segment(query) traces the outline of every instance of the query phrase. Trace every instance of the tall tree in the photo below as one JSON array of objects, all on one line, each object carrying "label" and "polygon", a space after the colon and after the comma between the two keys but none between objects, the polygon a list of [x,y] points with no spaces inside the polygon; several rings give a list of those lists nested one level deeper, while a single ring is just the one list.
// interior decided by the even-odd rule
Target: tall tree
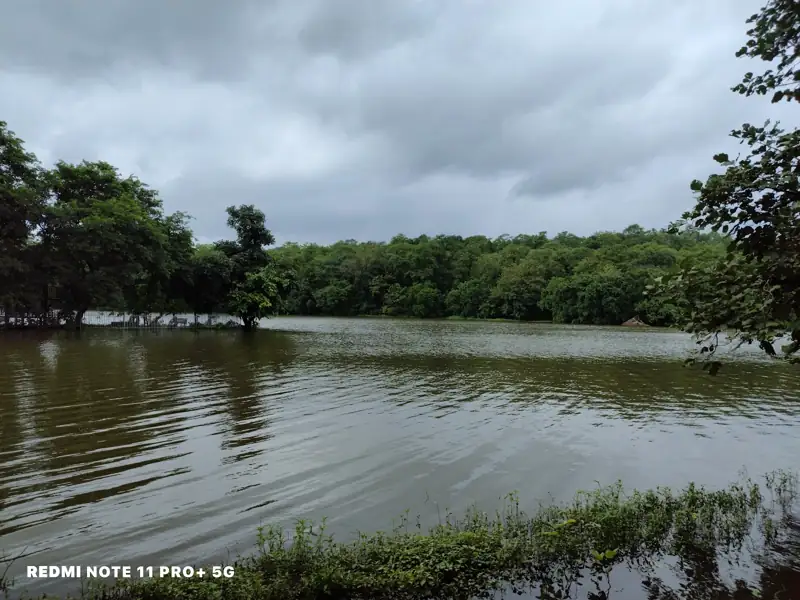
[{"label": "tall tree", "polygon": [[228,258],[230,272],[229,289],[227,293],[228,311],[232,314],[241,318],[247,331],[255,328],[259,319],[266,317],[275,311],[281,291],[287,283],[274,267],[266,250],[267,246],[274,244],[275,238],[267,227],[264,213],[251,204],[227,207],[228,220],[226,224],[236,232],[237,239],[233,241],[220,241],[215,244],[216,249]]},{"label": "tall tree", "polygon": [[264,213],[253,205],[242,205],[240,206],[229,206],[226,210],[228,216],[227,225],[236,232],[236,240],[216,242],[215,246],[232,260],[233,275],[233,284],[243,283],[247,274],[253,272],[267,264],[270,260],[265,248],[275,243],[274,235],[267,228]]}]

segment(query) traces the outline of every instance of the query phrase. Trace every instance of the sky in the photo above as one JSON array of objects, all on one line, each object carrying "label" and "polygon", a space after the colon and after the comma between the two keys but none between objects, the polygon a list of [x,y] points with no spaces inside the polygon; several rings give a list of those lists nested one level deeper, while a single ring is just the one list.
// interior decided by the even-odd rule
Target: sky
[{"label": "sky", "polygon": [[713,153],[738,150],[727,133],[740,124],[787,116],[763,99],[744,98],[730,91],[746,71],[760,68],[734,56],[746,39],[746,18],[760,8],[761,0],[565,0],[556,4],[523,0],[76,0],[18,0],[3,3],[0,29],[0,116],[46,166],[58,161],[105,160],[159,190],[167,211],[187,211],[199,242],[229,237],[224,209],[231,204],[256,204],[279,241],[330,243],[340,239],[387,240],[396,234],[489,235],[568,231],[582,235],[638,224],[663,228],[695,203],[688,182],[714,171]]}]

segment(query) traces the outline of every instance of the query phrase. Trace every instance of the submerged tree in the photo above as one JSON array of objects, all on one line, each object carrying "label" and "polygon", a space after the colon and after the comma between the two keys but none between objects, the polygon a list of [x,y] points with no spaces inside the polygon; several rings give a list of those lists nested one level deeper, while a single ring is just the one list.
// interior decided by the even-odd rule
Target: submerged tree
[{"label": "submerged tree", "polygon": [[74,313],[74,323],[80,324],[85,312],[91,308],[114,308],[132,304],[132,308],[143,307],[142,297],[153,296],[161,286],[156,280],[170,278],[170,229],[184,228],[180,218],[176,221],[165,218],[158,195],[134,177],[123,178],[113,166],[104,162],[84,162],[76,165],[60,162],[45,177],[50,198],[44,212],[40,240],[46,259],[41,266],[49,281],[58,284],[63,308]]},{"label": "submerged tree", "polygon": [[[742,343],[758,343],[767,354],[795,360],[800,341],[800,130],[786,131],[768,121],[761,127],[745,124],[730,135],[748,148],[749,155],[732,160],[727,154],[718,154],[713,158],[726,169],[723,173],[710,175],[705,182],[694,180],[690,188],[698,194],[696,207],[684,215],[683,227],[710,228],[728,235],[730,240],[726,254],[713,264],[695,264],[664,280],[656,292],[691,306],[681,323],[686,330],[698,335],[702,353],[712,354],[717,347],[718,334],[726,330]],[[800,100],[800,5],[795,0],[771,0],[749,20],[748,41],[736,54],[778,64],[759,75],[748,73],[732,90],[745,96],[772,94],[772,103]],[[778,353],[775,342],[786,342]]]},{"label": "submerged tree", "polygon": [[265,248],[275,242],[274,237],[267,227],[264,213],[252,205],[227,207],[228,219],[227,224],[237,233],[236,241],[220,241],[215,244],[215,249],[226,258],[227,263],[220,263],[227,271],[228,277],[226,295],[226,306],[229,313],[242,319],[245,331],[255,329],[259,320],[268,316],[276,311],[282,291],[288,283],[276,268]]},{"label": "submerged tree", "polygon": [[242,319],[244,331],[250,331],[256,328],[259,320],[270,316],[278,310],[281,298],[290,282],[287,276],[276,269],[273,264],[269,264],[256,271],[247,273],[245,281],[236,285],[231,292],[228,298],[228,309],[231,314]]}]

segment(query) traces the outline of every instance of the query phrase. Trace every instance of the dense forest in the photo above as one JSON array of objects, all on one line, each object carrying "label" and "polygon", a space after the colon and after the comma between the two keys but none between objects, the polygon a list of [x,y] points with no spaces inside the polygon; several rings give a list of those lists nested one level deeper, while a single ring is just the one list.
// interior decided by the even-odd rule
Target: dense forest
[{"label": "dense forest", "polygon": [[696,230],[656,231],[632,225],[620,233],[603,232],[583,238],[565,232],[548,238],[546,233],[491,239],[481,236],[394,237],[389,243],[344,241],[328,246],[289,243],[268,250],[275,242],[261,210],[249,205],[228,207],[227,220],[236,237],[207,245],[196,245],[185,213],[166,214],[157,193],[134,177],[124,177],[106,162],[61,163],[45,170],[4,123],[0,127],[0,191],[3,201],[0,265],[0,301],[6,315],[25,314],[52,319],[57,309],[62,320],[78,325],[87,309],[106,309],[135,314],[225,313],[241,317],[249,329],[261,318],[273,314],[496,318],[594,324],[619,324],[636,315],[654,325],[673,325],[679,320],[680,304],[660,294],[645,296],[645,289],[656,277],[688,264],[710,263],[725,253],[723,236]]},{"label": "dense forest", "polygon": [[695,231],[668,232],[648,230],[633,224],[620,233],[603,232],[583,238],[565,232],[551,237],[543,232],[533,235],[502,236],[498,238],[447,236],[409,238],[399,234],[388,243],[344,241],[328,246],[286,244],[270,253],[283,271],[294,273],[294,282],[283,304],[285,311],[295,314],[352,315],[360,314],[423,317],[498,318],[520,320],[551,320],[564,323],[619,324],[637,315],[650,324],[671,325],[677,322],[679,307],[664,296],[645,295],[646,288],[656,277],[685,264],[709,262],[725,253],[724,237]]}]

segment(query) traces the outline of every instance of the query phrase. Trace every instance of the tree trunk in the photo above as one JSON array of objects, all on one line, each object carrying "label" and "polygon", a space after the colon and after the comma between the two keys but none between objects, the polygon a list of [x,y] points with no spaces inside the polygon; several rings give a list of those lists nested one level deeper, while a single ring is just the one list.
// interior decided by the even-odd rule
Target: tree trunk
[{"label": "tree trunk", "polygon": [[48,320],[50,308],[49,288],[47,284],[43,285],[42,294],[40,321],[40,326],[44,327],[45,325],[49,325]]},{"label": "tree trunk", "polygon": [[85,315],[86,309],[80,309],[75,312],[74,321],[73,325],[75,330],[80,330],[82,326],[82,322]]}]

